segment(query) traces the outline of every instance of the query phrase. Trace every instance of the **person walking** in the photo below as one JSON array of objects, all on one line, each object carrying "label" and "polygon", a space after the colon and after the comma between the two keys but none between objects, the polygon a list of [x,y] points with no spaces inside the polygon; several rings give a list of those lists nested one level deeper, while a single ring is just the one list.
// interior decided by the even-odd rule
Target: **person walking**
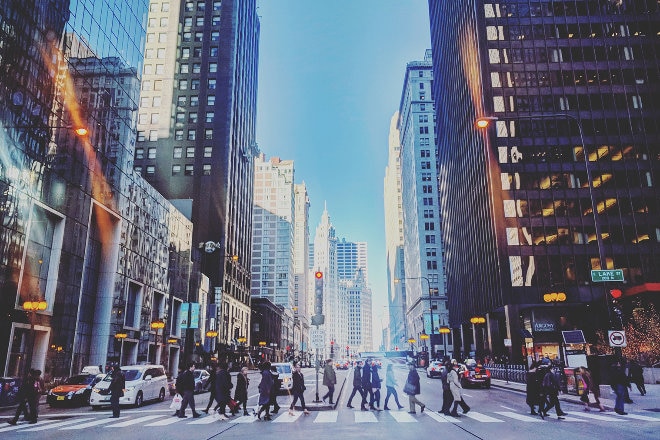
[{"label": "person walking", "polygon": [[332,363],[332,359],[327,359],[324,367],[323,378],[323,385],[327,387],[328,389],[327,393],[322,397],[322,401],[325,403],[326,400],[328,400],[330,405],[334,405],[333,399],[335,384],[337,383],[336,374]]},{"label": "person walking", "polygon": [[240,404],[242,403],[243,409],[243,415],[246,416],[248,415],[247,408],[247,403],[248,397],[247,390],[249,385],[248,370],[247,366],[242,368],[237,376],[237,381],[236,388],[234,394],[234,399],[237,403],[237,409],[240,408]]},{"label": "person walking", "polygon": [[448,361],[446,361],[441,371],[441,377],[443,393],[443,401],[442,408],[439,412],[443,414],[448,416],[450,415],[451,407],[453,400],[453,395],[451,391],[450,386],[448,379],[448,375],[451,368],[451,363]]},{"label": "person walking", "polygon": [[361,362],[357,361],[353,368],[353,389],[350,396],[348,400],[347,407],[350,408],[355,408],[351,404],[354,397],[356,393],[360,394],[361,399],[363,395],[362,384],[362,375],[361,373],[362,369]]},{"label": "person walking", "polygon": [[111,381],[108,388],[111,394],[110,401],[111,406],[112,410],[112,418],[120,418],[120,407],[119,403],[120,397],[124,397],[125,381],[125,377],[118,365],[114,365],[111,377]]},{"label": "person walking", "polygon": [[612,366],[611,379],[611,387],[615,393],[616,397],[615,402],[615,413],[622,415],[628,415],[624,410],[624,406],[626,394],[626,389],[631,385],[621,363],[618,362]]},{"label": "person walking", "polygon": [[548,415],[548,411],[554,407],[556,411],[557,419],[563,420],[567,414],[562,411],[558,397],[560,386],[559,380],[551,368],[547,368],[542,380],[541,386],[542,390],[542,394],[546,396],[547,400],[542,408],[539,409],[539,413],[542,418]]},{"label": "person walking", "polygon": [[389,410],[388,403],[390,396],[394,395],[394,399],[398,409],[402,409],[404,407],[399,403],[398,394],[396,389],[397,383],[393,370],[393,365],[389,362],[386,369],[386,386],[387,392],[384,403],[383,410]]},{"label": "person walking", "polygon": [[418,373],[413,363],[408,363],[409,371],[406,383],[404,387],[404,393],[408,395],[409,401],[409,414],[416,414],[415,408],[415,404],[419,405],[423,413],[426,405],[417,399],[416,395],[421,394],[420,385],[420,378]]},{"label": "person walking", "polygon": [[294,366],[294,370],[292,376],[292,388],[293,400],[289,408],[289,415],[293,416],[294,412],[293,411],[298,400],[300,400],[302,409],[304,414],[308,416],[309,412],[306,407],[304,397],[304,392],[306,388],[304,381],[304,377],[301,371],[301,367],[299,363]]},{"label": "person walking", "polygon": [[271,391],[274,383],[273,376],[270,371],[271,363],[267,361],[261,367],[261,380],[258,387],[259,393],[258,405],[261,405],[256,415],[259,420],[261,420],[261,413],[265,412],[264,420],[269,421],[271,420],[270,411]]},{"label": "person walking", "polygon": [[380,399],[381,395],[380,390],[382,381],[380,377],[378,371],[380,366],[373,360],[371,370],[372,370],[371,381],[371,386],[373,394],[370,406],[377,411],[381,411],[380,406]]},{"label": "person walking", "polygon": [[193,372],[195,368],[195,363],[190,363],[185,371],[181,373],[177,379],[177,391],[181,394],[182,398],[181,407],[178,412],[178,418],[186,418],[185,411],[188,405],[191,407],[192,413],[192,417],[196,418],[200,417],[200,414],[196,412],[195,407],[194,394],[195,384]]},{"label": "person walking", "polygon": [[[226,419],[227,415],[225,411],[227,405],[231,399],[230,394],[233,386],[230,374],[227,369],[227,364],[221,361],[218,365],[216,376],[215,390],[218,412],[221,419]],[[235,415],[235,410],[231,410],[231,416]]]},{"label": "person walking", "polygon": [[541,379],[539,376],[539,362],[533,362],[526,374],[526,402],[529,406],[531,415],[538,415],[536,408],[541,406],[540,399],[540,387]]},{"label": "person walking", "polygon": [[19,403],[15,413],[14,418],[7,421],[10,425],[16,425],[21,414],[22,413],[25,419],[31,424],[37,423],[37,411],[35,403],[37,399],[35,399],[34,394],[38,395],[35,377],[36,371],[37,370],[31,369],[25,377],[18,390],[17,399]]},{"label": "person walking", "polygon": [[273,384],[271,390],[270,403],[273,407],[271,412],[276,415],[279,411],[280,407],[277,401],[277,396],[281,388],[282,381],[280,378],[279,373],[276,366],[272,365],[270,371],[273,378]]},{"label": "person walking", "polygon": [[584,411],[589,411],[589,402],[588,395],[590,391],[593,396],[596,404],[599,408],[602,413],[606,410],[600,401],[600,388],[593,377],[589,369],[585,367],[579,367],[578,370],[584,382],[584,390],[583,397],[581,397],[581,400],[585,405]]},{"label": "person walking", "polygon": [[218,403],[217,404],[214,409],[218,408],[219,403],[216,396],[216,377],[219,370],[219,366],[217,364],[210,373],[209,379],[204,388],[210,391],[209,400],[206,409],[201,410],[207,414],[214,401]]},{"label": "person walking", "polygon": [[630,382],[635,384],[642,397],[646,394],[646,390],[644,382],[643,372],[643,368],[636,360],[631,360],[628,365],[629,367],[629,378]]},{"label": "person walking", "polygon": [[451,411],[450,410],[450,415],[454,417],[458,417],[457,409],[460,404],[463,414],[467,414],[470,410],[470,408],[464,400],[462,393],[462,386],[458,375],[458,371],[460,367],[457,363],[452,365],[452,367],[448,374],[447,380],[449,384],[450,389],[453,399],[453,407]]},{"label": "person walking", "polygon": [[[361,410],[366,411],[368,410],[366,406],[368,402],[371,402],[373,398],[373,394],[371,386],[371,359],[367,358],[362,369],[362,393]],[[370,409],[374,409],[373,406],[370,405]],[[369,396],[369,400],[367,400],[367,396]]]}]

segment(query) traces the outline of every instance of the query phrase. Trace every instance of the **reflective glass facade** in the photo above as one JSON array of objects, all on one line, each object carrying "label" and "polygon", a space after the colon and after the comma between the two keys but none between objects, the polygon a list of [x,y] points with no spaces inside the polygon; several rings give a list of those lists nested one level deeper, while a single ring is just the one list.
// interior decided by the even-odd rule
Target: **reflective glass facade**
[{"label": "reflective glass facade", "polygon": [[[660,156],[659,91],[660,59],[660,11],[656,1],[511,1],[470,1],[460,5],[449,2],[430,2],[437,111],[441,201],[452,327],[464,326],[474,314],[489,314],[487,329],[493,352],[504,352],[503,339],[520,340],[520,327],[533,331],[537,341],[556,339],[557,331],[580,326],[593,341],[595,329],[609,328],[606,292],[613,286],[591,282],[591,269],[622,269],[627,283],[617,286],[631,292],[657,292],[660,257],[659,190],[657,180]],[[567,300],[558,313],[542,307],[544,293],[566,292]],[[490,116],[492,125],[484,131],[477,131],[475,119]],[[472,333],[468,329],[464,348],[468,351]]]}]

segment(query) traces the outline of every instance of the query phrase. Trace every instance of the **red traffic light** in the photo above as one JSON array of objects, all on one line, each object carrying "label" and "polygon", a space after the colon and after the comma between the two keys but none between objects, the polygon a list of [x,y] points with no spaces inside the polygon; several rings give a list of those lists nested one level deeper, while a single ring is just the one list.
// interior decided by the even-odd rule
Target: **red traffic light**
[{"label": "red traffic light", "polygon": [[610,289],[610,294],[614,299],[618,299],[622,297],[623,296],[623,292],[619,289],[612,289],[611,291]]},{"label": "red traffic light", "polygon": [[315,278],[319,279],[323,278],[323,273],[321,271],[317,271],[316,273],[315,271]]},{"label": "red traffic light", "polygon": [[349,346],[347,344],[346,349],[347,350],[349,350]]},{"label": "red traffic light", "polygon": [[330,341],[331,345],[334,345],[334,340],[332,340]]}]

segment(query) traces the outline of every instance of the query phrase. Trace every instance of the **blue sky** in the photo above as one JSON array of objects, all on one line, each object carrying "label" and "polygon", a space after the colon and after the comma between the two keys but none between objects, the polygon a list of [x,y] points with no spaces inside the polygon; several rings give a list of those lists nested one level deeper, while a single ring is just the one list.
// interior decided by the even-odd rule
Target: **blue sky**
[{"label": "blue sky", "polygon": [[258,10],[261,23],[257,134],[260,149],[269,157],[277,156],[295,162],[295,182],[306,182],[310,199],[310,232],[312,240],[325,203],[339,238],[368,242],[370,283],[373,293],[374,340],[379,343],[381,323],[387,302],[386,264],[384,226],[383,180],[387,162],[389,122],[399,105],[406,65],[410,61],[423,60],[425,49],[430,48],[427,0],[260,0]]}]

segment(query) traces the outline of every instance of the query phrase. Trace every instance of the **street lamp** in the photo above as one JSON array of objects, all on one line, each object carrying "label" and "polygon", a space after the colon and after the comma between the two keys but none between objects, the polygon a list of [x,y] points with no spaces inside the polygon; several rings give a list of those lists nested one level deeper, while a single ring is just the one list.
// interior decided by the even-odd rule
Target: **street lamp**
[{"label": "street lamp", "polygon": [[483,351],[483,344],[485,337],[483,333],[483,328],[481,328],[482,332],[482,338],[481,349],[477,351],[479,347],[479,346],[476,342],[476,326],[478,326],[486,323],[486,321],[485,317],[481,316],[475,316],[469,319],[473,326],[473,331],[475,338],[475,351],[476,351],[475,355],[478,359],[479,357],[479,351]]},{"label": "street lamp", "polygon": [[[550,292],[552,293],[547,293],[543,295],[544,302],[553,304],[553,306],[557,306],[558,303],[566,301],[567,297],[564,292]],[[563,336],[561,332],[562,331],[558,331],[559,341],[558,339],[559,349],[559,356],[562,363],[564,359],[563,350]]]},{"label": "street lamp", "polygon": [[440,327],[439,328],[439,333],[443,336],[444,350],[444,356],[447,356],[447,339],[448,335],[451,331],[449,327],[444,325]]},{"label": "street lamp", "polygon": [[31,368],[32,360],[32,356],[36,340],[36,336],[34,328],[34,323],[37,311],[43,311],[47,309],[48,303],[44,300],[41,299],[37,300],[32,300],[24,301],[22,305],[23,309],[27,312],[29,312],[30,330],[30,335],[31,343],[29,344],[29,348],[27,352],[25,369],[26,375]]},{"label": "street lamp", "polygon": [[155,362],[153,363],[158,364],[160,361],[160,355],[159,338],[161,330],[165,328],[165,323],[163,319],[160,318],[155,320],[150,323],[150,328],[156,331],[155,342],[156,349]]},{"label": "street lamp", "polygon": [[128,337],[128,333],[124,330],[121,330],[114,335],[115,339],[121,342],[121,346],[119,356],[119,365],[121,366],[122,363],[123,351],[124,340]]}]

